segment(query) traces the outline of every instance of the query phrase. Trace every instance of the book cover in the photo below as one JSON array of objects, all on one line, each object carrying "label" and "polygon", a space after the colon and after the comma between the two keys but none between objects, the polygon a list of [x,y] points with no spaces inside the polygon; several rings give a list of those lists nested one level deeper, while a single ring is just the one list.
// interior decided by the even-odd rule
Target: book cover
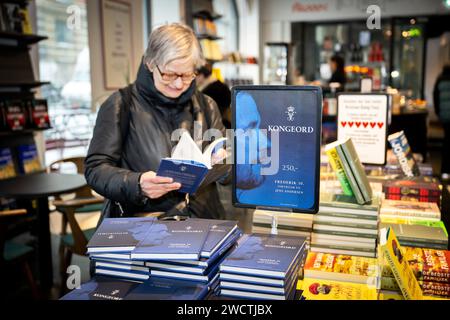
[{"label": "book cover", "polygon": [[[144,239],[152,224],[156,219],[152,217],[147,217],[145,218],[105,218],[100,225],[90,240],[87,245],[88,253],[106,253],[110,254],[115,253],[130,253],[140,241]],[[117,258],[117,257],[109,255],[110,258]]]},{"label": "book cover", "polygon": [[27,105],[30,123],[34,128],[42,129],[46,129],[50,128],[50,121],[49,117],[48,110],[47,100],[43,99],[36,99],[27,101]]},{"label": "book cover", "polygon": [[16,176],[16,172],[12,155],[11,150],[10,148],[0,148],[0,180],[5,179],[12,178]]},{"label": "book cover", "polygon": [[404,300],[404,298],[401,292],[397,291],[384,290],[380,290],[378,296],[378,300]]},{"label": "book cover", "polygon": [[302,296],[307,300],[377,300],[377,292],[376,287],[366,285],[366,284],[343,282],[310,278],[305,278],[303,281],[303,291]]},{"label": "book cover", "polygon": [[417,202],[428,202],[435,203],[440,207],[441,207],[442,201],[442,197],[426,197],[411,195],[390,194],[385,194],[385,199],[394,200],[408,201]]},{"label": "book cover", "polygon": [[208,258],[216,252],[238,229],[237,221],[215,220],[197,219],[193,218],[190,220],[197,220],[210,223],[209,230],[208,234],[202,249],[201,256],[203,258]]},{"label": "book cover", "polygon": [[242,274],[257,275],[278,278],[285,278],[295,266],[294,263],[305,248],[305,238],[301,238],[285,236],[264,235],[254,234],[246,237],[221,265],[220,270],[226,272]]},{"label": "book cover", "polygon": [[125,298],[125,300],[200,300],[204,298],[208,292],[210,285],[208,284],[201,283],[183,280],[157,277],[151,277],[146,281],[133,288],[129,294]]},{"label": "book cover", "polygon": [[27,174],[35,172],[42,170],[42,168],[37,149],[35,144],[31,144],[29,145],[21,145],[17,147],[17,151],[19,167],[20,174]]},{"label": "book cover", "polygon": [[388,265],[392,272],[403,295],[406,300],[422,300],[422,292],[418,282],[408,262],[402,254],[401,247],[397,239],[394,231],[390,227],[381,229],[380,234],[380,251],[383,258],[387,261]]},{"label": "book cover", "polygon": [[150,227],[148,232],[144,239],[138,244],[131,254],[131,258],[139,260],[164,260],[168,259],[179,260],[199,260],[202,249],[209,232],[210,224],[207,220],[205,221],[194,219],[190,219],[183,221],[160,221],[156,220]]},{"label": "book cover", "polygon": [[390,224],[381,223],[379,228],[384,228],[391,227],[396,234],[397,238],[401,241],[413,242],[420,243],[433,243],[447,245],[448,243],[448,237],[444,230],[438,227],[434,227],[422,225],[414,225],[394,224],[388,223]]},{"label": "book cover", "polygon": [[378,275],[378,270],[377,259],[352,256],[328,254],[312,252],[310,252],[307,257],[304,267],[304,276],[308,278],[315,278],[340,281],[360,283],[366,284],[370,281],[374,281],[374,285],[376,282],[376,278]]},{"label": "book cover", "polygon": [[394,216],[415,217],[432,218],[441,220],[441,212],[439,208],[436,203],[423,202],[407,201],[391,200],[387,199],[383,199],[380,211],[380,216],[388,216],[392,215]]},{"label": "book cover", "polygon": [[140,281],[144,281],[148,279],[150,277],[150,273],[148,272],[141,272],[130,270],[122,270],[109,268],[97,267],[95,269],[95,275],[112,277],[124,280]]},{"label": "book cover", "polygon": [[318,208],[319,179],[320,175],[321,105],[322,96],[320,87],[274,86],[235,86],[232,90],[233,124],[235,131],[235,142],[233,174],[233,204],[240,207],[253,208],[258,207],[268,209],[275,208],[290,209],[296,212],[316,213]]},{"label": "book cover", "polygon": [[[231,166],[222,163],[214,165],[213,156],[223,145],[227,138],[217,139],[208,146],[203,153],[199,148],[188,132],[183,132],[179,141],[172,154],[171,158],[166,158],[162,159],[157,172],[157,176],[173,178],[174,182],[180,183],[181,187],[178,191],[182,193],[187,193],[192,194],[196,192],[204,181],[207,180],[208,184],[219,179],[225,175]],[[213,176],[215,180],[211,178]]]},{"label": "book cover", "polygon": [[410,264],[417,279],[427,282],[433,282],[450,283],[450,271],[449,267],[450,263],[450,251],[446,250],[438,250],[421,248],[403,247],[405,257]]},{"label": "book cover", "polygon": [[398,132],[388,136],[388,140],[391,145],[393,153],[394,153],[405,175],[409,177],[419,176],[420,174],[417,164],[413,156],[413,154],[407,139],[403,131]]},{"label": "book cover", "polygon": [[421,285],[422,290],[424,295],[436,296],[446,298],[450,298],[450,284],[446,283],[423,282],[422,282]]},{"label": "book cover", "polygon": [[392,218],[388,216],[389,217],[380,217],[380,221],[381,223],[390,224],[388,223],[397,224],[416,225],[420,225],[438,228],[441,228],[447,237],[448,237],[448,233],[444,222],[442,221],[438,221],[423,219],[405,218],[401,217],[397,218]]},{"label": "book cover", "polygon": [[351,248],[351,247],[344,249],[338,249],[334,247],[330,247],[322,246],[318,247],[312,244],[309,251],[323,253],[328,253],[342,255],[348,255],[366,257],[372,258],[376,257],[376,250],[370,251],[362,251],[358,248]]},{"label": "book cover", "polygon": [[22,101],[18,100],[10,100],[12,101],[7,101],[6,106],[5,113],[5,117],[7,128],[12,131],[18,131],[23,130],[27,127],[26,111],[22,103]]},{"label": "book cover", "polygon": [[80,289],[75,289],[70,292],[61,298],[59,300],[108,300],[113,301],[122,300],[135,288],[139,286],[139,283],[137,282],[118,280],[114,278],[97,276],[88,282],[81,285]]},{"label": "book cover", "polygon": [[349,181],[347,177],[342,163],[337,152],[336,148],[326,148],[326,154],[328,155],[329,161],[338,179],[341,184],[343,191],[345,195],[352,196],[353,194],[352,188]]}]

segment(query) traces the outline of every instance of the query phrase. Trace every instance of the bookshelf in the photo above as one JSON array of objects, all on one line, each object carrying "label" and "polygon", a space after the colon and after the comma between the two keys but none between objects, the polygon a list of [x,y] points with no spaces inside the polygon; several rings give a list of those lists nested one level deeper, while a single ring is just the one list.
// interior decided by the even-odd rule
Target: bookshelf
[{"label": "bookshelf", "polygon": [[28,0],[0,0],[0,139],[0,148],[3,153],[6,149],[9,156],[1,159],[0,174],[4,164],[14,166],[15,176],[31,173],[35,169],[39,160],[37,152],[28,152],[28,156],[35,153],[36,157],[28,159],[33,166],[33,170],[23,170],[20,161],[24,160],[22,151],[24,146],[30,147],[34,150],[36,149],[34,137],[36,133],[50,128],[47,101],[40,99],[36,99],[34,90],[39,87],[48,83],[35,78],[30,53],[31,47],[41,41],[46,40],[46,36],[33,34],[29,21]]}]

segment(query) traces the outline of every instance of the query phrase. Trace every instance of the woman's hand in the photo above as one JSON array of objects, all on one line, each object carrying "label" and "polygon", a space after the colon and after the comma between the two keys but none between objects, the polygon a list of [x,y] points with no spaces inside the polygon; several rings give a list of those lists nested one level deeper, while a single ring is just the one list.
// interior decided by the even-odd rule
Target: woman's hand
[{"label": "woman's hand", "polygon": [[174,183],[172,178],[164,177],[158,177],[154,171],[150,171],[141,175],[140,180],[140,186],[142,191],[144,195],[151,199],[157,199],[172,191],[177,190],[181,188],[181,183]]}]

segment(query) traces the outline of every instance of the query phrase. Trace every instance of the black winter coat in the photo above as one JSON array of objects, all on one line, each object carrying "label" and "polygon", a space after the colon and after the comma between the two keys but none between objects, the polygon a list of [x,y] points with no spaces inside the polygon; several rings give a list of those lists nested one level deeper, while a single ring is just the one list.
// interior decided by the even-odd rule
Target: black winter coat
[{"label": "black winter coat", "polygon": [[[120,93],[116,92],[105,101],[99,111],[92,139],[85,162],[85,176],[88,183],[95,191],[106,198],[102,216],[114,217],[120,215],[122,209],[124,213],[122,216],[132,216],[137,213],[152,212],[165,212],[169,211],[179,204],[184,203],[185,195],[174,191],[158,199],[149,199],[142,194],[138,183],[141,175],[148,171],[157,172],[161,158],[170,157],[172,148],[176,145],[176,141],[171,141],[171,135],[174,130],[181,128],[188,129],[193,137],[193,121],[199,121],[202,125],[202,132],[211,127],[220,130],[225,134],[225,129],[216,103],[206,95],[203,103],[197,99],[195,80],[191,85],[188,90],[176,99],[167,98],[157,91],[154,85],[153,76],[146,66],[142,64],[135,83],[131,85],[131,103],[128,114],[129,122],[127,132],[123,134],[120,121],[123,117],[120,111],[124,99]],[[224,219],[224,210],[221,204],[216,184],[212,184],[190,197],[189,208],[189,213],[194,216],[203,218]]]}]

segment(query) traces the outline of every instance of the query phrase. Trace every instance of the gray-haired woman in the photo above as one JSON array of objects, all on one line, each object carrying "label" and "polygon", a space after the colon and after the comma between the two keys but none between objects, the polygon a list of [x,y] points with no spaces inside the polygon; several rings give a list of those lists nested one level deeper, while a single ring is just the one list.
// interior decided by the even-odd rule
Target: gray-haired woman
[{"label": "gray-haired woman", "polygon": [[[171,135],[174,130],[187,129],[193,137],[194,122],[200,122],[203,134],[207,129],[213,128],[225,132],[217,105],[212,99],[199,93],[196,89],[195,80],[195,70],[203,64],[204,60],[199,43],[191,28],[181,24],[168,24],[155,29],[150,36],[149,43],[135,82],[127,88],[112,94],[100,108],[93,136],[85,163],[85,174],[88,184],[97,192],[107,198],[103,211],[103,216],[115,217],[120,216],[132,216],[137,213],[152,212],[175,212],[184,203],[185,195],[176,191],[182,186],[169,178],[155,176],[162,158],[169,157],[176,142],[171,140]],[[212,184],[190,197],[188,214],[199,217],[220,219],[224,217],[224,210],[215,184]]]}]

